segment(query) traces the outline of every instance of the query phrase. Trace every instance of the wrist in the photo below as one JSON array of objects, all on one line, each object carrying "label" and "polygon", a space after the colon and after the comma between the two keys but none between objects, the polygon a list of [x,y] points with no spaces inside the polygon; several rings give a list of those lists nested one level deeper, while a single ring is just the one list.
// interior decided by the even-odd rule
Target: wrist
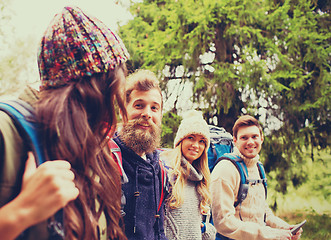
[{"label": "wrist", "polygon": [[1,236],[5,239],[15,239],[19,234],[25,230],[28,226],[27,227],[28,214],[26,210],[19,207],[19,202],[15,199],[12,201],[0,208],[0,236]]}]

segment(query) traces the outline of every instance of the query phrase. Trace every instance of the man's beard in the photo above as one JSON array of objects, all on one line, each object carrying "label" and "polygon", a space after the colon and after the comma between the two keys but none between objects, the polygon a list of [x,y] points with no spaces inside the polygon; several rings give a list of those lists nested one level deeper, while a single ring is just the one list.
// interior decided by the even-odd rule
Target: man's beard
[{"label": "man's beard", "polygon": [[147,122],[151,127],[147,130],[139,128],[139,123],[147,121],[140,119],[136,119],[128,122],[123,125],[120,135],[121,140],[131,149],[138,154],[146,153],[150,153],[154,151],[160,145],[161,133],[161,127],[156,125],[151,121]]}]

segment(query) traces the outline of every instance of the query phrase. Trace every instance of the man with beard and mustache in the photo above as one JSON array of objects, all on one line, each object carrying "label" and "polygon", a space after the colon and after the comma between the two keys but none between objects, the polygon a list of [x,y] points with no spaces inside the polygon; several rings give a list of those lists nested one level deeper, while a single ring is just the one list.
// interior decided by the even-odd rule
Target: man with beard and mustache
[{"label": "man with beard and mustache", "polygon": [[114,139],[121,151],[123,168],[128,178],[128,182],[122,184],[122,189],[126,202],[124,205],[124,216],[125,232],[128,239],[146,239],[150,240],[155,239],[165,239],[163,224],[163,201],[165,198],[166,175],[162,166],[159,162],[159,153],[156,148],[160,145],[161,131],[162,109],[163,106],[162,95],[158,80],[154,74],[147,70],[138,70],[127,78],[126,89],[126,107],[127,115],[122,117],[124,119],[122,128]]}]

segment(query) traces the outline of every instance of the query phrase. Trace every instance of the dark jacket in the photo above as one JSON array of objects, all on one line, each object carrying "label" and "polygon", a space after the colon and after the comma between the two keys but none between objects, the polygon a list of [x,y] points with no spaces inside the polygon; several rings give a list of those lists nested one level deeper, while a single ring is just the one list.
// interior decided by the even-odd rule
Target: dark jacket
[{"label": "dark jacket", "polygon": [[[165,187],[162,181],[162,173],[159,161],[159,152],[157,151],[147,155],[147,160],[145,160],[138,155],[124,144],[119,137],[115,137],[115,141],[121,149],[122,156],[123,168],[128,178],[129,182],[122,185],[122,189],[126,199],[126,203],[124,207],[125,217],[124,215],[125,232],[128,239],[141,240],[151,240],[166,239],[163,226],[164,217],[163,213],[164,201],[159,205],[162,187]],[[160,215],[159,219],[156,215]],[[160,210],[158,212],[158,206]]]}]

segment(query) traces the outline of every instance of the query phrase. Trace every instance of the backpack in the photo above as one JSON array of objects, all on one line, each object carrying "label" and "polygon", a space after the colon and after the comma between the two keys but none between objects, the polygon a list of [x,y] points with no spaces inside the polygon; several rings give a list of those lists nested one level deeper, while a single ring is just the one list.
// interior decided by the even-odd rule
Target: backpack
[{"label": "backpack", "polygon": [[208,156],[208,163],[211,173],[218,162],[224,159],[230,160],[236,167],[239,172],[241,179],[241,183],[239,187],[238,198],[234,205],[235,207],[239,205],[247,196],[249,183],[255,184],[259,182],[263,182],[265,189],[266,195],[267,197],[267,180],[266,180],[264,168],[261,162],[257,163],[261,179],[257,180],[251,180],[247,179],[248,175],[247,167],[242,159],[237,156],[232,154],[234,146],[233,139],[232,135],[225,130],[224,128],[211,125],[209,125],[210,135],[210,146],[207,152]]},{"label": "backpack", "polygon": [[117,166],[119,172],[121,176],[121,183],[123,184],[128,182],[128,179],[124,171],[122,164],[122,156],[121,151],[119,147],[115,141],[109,137],[108,145],[110,149],[114,160]]},{"label": "backpack", "polygon": [[25,141],[26,139],[28,144],[33,151],[35,158],[37,166],[43,163],[45,159],[42,149],[42,141],[40,141],[38,131],[37,133],[38,125],[35,120],[34,111],[32,107],[27,103],[21,100],[9,100],[0,102],[0,110],[5,112],[6,114],[10,116],[14,123],[19,133]]},{"label": "backpack", "polygon": [[265,190],[265,197],[267,197],[267,181],[264,168],[262,163],[258,160],[257,165],[261,179],[249,179],[247,167],[245,163],[239,156],[232,154],[225,154],[216,161],[215,166],[219,162],[223,160],[228,160],[232,162],[237,169],[240,175],[240,184],[238,192],[237,200],[234,204],[234,207],[236,207],[240,204],[246,199],[248,192],[249,186],[250,184],[254,185],[258,183],[263,183]]},{"label": "backpack", "polygon": [[[7,115],[11,117],[18,131],[21,136],[26,142],[32,150],[34,154],[37,166],[38,166],[45,162],[45,156],[43,151],[42,142],[40,138],[39,126],[35,119],[34,110],[31,105],[21,100],[9,100],[0,102],[0,111],[4,111]],[[50,239],[54,240],[61,239],[65,238],[63,223],[63,213],[62,209],[55,214],[54,218],[49,219],[48,226],[48,230],[50,235]],[[29,230],[30,229],[26,229],[17,239],[23,239]]]},{"label": "backpack", "polygon": [[208,150],[207,149],[208,160],[208,164],[210,171],[212,171],[218,158],[222,156],[226,153],[230,153],[233,152],[234,145],[232,135],[224,129],[224,128],[211,125],[209,125],[210,139],[210,146]]},{"label": "backpack", "polygon": [[[238,171],[240,175],[240,184],[238,192],[237,200],[234,204],[234,207],[236,207],[243,202],[246,198],[248,193],[249,185],[252,184],[263,183],[265,190],[265,196],[267,199],[267,181],[264,168],[261,162],[259,161],[258,160],[257,165],[261,179],[248,179],[248,172],[247,167],[244,161],[238,156],[234,154],[229,153],[222,156],[216,161],[214,166],[216,166],[220,161],[225,160],[231,161],[234,165]],[[216,239],[214,240],[232,240],[229,238],[224,236],[219,233],[216,234]],[[241,211],[240,213],[241,207],[239,211],[239,216],[242,222]],[[266,221],[266,214],[264,214],[264,221]]]}]

